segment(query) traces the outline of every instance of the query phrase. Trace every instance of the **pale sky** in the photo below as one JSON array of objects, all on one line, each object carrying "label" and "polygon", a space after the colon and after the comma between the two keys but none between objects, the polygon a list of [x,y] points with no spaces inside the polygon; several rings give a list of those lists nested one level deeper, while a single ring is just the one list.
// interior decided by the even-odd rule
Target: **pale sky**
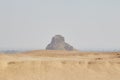
[{"label": "pale sky", "polygon": [[57,34],[63,35],[68,43],[74,46],[75,48],[80,49],[102,49],[106,50],[111,49],[120,49],[120,0],[0,0],[0,49],[44,49],[51,40],[52,37]]}]

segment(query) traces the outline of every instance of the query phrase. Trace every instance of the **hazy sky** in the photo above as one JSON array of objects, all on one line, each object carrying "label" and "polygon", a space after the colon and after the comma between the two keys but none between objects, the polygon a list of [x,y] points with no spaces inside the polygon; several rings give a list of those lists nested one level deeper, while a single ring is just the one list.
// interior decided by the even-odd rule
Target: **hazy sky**
[{"label": "hazy sky", "polygon": [[59,34],[63,35],[66,39],[66,41],[78,49],[120,49],[120,0],[0,0],[0,49],[44,49],[54,35]]}]

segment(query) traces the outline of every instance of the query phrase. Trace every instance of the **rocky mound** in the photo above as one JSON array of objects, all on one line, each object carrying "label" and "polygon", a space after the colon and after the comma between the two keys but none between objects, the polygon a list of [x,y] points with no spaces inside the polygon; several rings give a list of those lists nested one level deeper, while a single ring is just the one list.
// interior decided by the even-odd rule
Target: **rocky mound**
[{"label": "rocky mound", "polygon": [[60,35],[57,35],[53,37],[51,43],[47,45],[49,46],[46,47],[46,50],[66,50],[70,51],[74,50],[73,46],[72,46],[65,42],[65,41],[64,37]]}]

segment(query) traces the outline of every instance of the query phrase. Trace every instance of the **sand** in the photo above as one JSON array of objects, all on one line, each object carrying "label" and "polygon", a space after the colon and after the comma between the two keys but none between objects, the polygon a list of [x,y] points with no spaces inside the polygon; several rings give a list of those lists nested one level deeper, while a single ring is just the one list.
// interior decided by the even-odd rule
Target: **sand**
[{"label": "sand", "polygon": [[120,53],[118,52],[110,52],[112,53],[106,52],[87,52],[69,51],[53,51],[37,50],[39,51],[34,51],[26,52],[19,54],[0,54],[0,80],[120,80]]}]

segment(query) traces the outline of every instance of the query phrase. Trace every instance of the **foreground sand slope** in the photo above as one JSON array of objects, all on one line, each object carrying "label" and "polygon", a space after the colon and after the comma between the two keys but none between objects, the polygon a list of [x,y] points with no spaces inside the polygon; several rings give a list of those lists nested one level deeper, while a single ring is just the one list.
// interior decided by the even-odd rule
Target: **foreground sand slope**
[{"label": "foreground sand slope", "polygon": [[82,52],[70,51],[72,52],[62,51],[30,51],[32,52],[28,52],[20,54],[0,54],[0,80],[120,80],[120,53],[102,53]]}]

